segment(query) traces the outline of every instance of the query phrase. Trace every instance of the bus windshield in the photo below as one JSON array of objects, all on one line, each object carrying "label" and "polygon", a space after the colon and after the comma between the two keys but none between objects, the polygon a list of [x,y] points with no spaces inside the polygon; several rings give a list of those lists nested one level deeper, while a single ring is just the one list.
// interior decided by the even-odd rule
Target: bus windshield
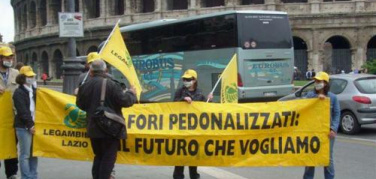
[{"label": "bus windshield", "polygon": [[243,47],[243,49],[284,49],[292,47],[291,34],[290,25],[289,27],[288,18],[286,15],[270,14],[238,14],[239,36],[240,41],[239,47]]}]

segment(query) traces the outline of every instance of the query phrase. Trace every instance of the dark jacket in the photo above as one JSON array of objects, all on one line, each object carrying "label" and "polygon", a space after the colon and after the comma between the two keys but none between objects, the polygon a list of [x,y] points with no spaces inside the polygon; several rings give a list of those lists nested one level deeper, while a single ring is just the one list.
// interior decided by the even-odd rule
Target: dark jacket
[{"label": "dark jacket", "polygon": [[201,90],[199,89],[197,89],[193,91],[189,91],[188,88],[184,87],[179,88],[175,93],[174,101],[184,101],[184,98],[187,97],[192,97],[190,98],[194,101],[205,101],[206,103],[206,97],[203,95]]},{"label": "dark jacket", "polygon": [[[96,122],[91,119],[95,111],[100,105],[100,99],[102,82],[105,77],[99,76],[94,76],[89,80],[79,87],[78,96],[77,94],[76,103],[79,108],[86,111],[88,123],[87,128],[88,136],[91,138],[112,138],[112,137],[104,133],[99,127]],[[122,110],[121,112],[122,107],[129,107],[133,105],[136,101],[136,97],[133,93],[129,92],[124,93],[119,83],[109,79],[108,78],[106,88],[106,92],[104,106],[111,108],[118,115],[122,116]],[[126,138],[126,134],[120,137],[123,139]]]},{"label": "dark jacket", "polygon": [[[19,85],[19,86],[15,91],[13,95],[13,101],[16,112],[14,124],[15,128],[24,128],[28,129],[28,130],[34,126],[34,121],[33,121],[30,109],[30,99],[29,92],[23,85]],[[33,88],[33,94],[34,102],[36,102],[36,90],[37,89]]]}]

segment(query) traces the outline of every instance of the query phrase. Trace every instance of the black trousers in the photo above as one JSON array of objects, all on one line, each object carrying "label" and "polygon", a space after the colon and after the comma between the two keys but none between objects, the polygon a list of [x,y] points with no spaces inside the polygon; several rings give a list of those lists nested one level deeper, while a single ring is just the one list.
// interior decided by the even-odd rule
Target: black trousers
[{"label": "black trousers", "polygon": [[[7,177],[8,178],[13,175],[16,175],[18,171],[18,158],[13,158],[15,159],[8,159],[4,160],[5,169],[5,173]],[[0,162],[0,166],[1,168],[1,164]]]},{"label": "black trousers", "polygon": [[[17,175],[18,169],[18,158],[15,158],[11,159],[6,159],[4,160],[5,170],[6,177],[8,178],[14,175]],[[16,146],[18,142],[18,141],[17,137],[15,138],[16,140]],[[1,166],[1,161],[0,163],[0,168]]]},{"label": "black trousers", "polygon": [[115,164],[117,156],[117,150],[119,146],[119,141],[118,139],[100,138],[90,138],[91,142],[93,151],[95,156],[94,159],[92,169],[92,173],[93,179],[109,179],[110,176]]},{"label": "black trousers", "polygon": [[[184,179],[184,166],[175,166],[173,176],[174,179]],[[193,179],[199,179],[200,177],[200,176],[197,171],[197,167],[195,166],[189,166],[189,170],[190,178]]]}]

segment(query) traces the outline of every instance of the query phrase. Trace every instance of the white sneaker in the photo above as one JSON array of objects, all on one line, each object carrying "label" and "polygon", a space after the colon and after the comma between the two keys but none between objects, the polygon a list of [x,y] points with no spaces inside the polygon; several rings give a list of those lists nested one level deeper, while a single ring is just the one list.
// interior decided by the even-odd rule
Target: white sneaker
[{"label": "white sneaker", "polygon": [[10,179],[18,179],[20,178],[16,176],[18,175],[13,175],[7,178]]}]

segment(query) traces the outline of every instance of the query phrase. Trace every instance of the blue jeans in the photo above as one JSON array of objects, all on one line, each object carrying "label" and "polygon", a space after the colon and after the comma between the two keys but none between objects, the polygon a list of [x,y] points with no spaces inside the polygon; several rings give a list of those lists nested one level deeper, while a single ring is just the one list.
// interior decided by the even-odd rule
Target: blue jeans
[{"label": "blue jeans", "polygon": [[[334,179],[335,173],[334,165],[333,154],[333,150],[335,139],[336,138],[331,138],[330,141],[330,161],[329,166],[325,167],[324,168],[324,175],[325,179]],[[313,179],[314,177],[315,167],[305,167],[305,171],[304,174],[303,179]]]},{"label": "blue jeans", "polygon": [[16,132],[19,143],[19,159],[21,174],[21,178],[24,179],[37,179],[37,169],[38,161],[36,157],[32,157],[31,153],[32,141],[32,134],[27,130],[23,128],[16,128]]}]

